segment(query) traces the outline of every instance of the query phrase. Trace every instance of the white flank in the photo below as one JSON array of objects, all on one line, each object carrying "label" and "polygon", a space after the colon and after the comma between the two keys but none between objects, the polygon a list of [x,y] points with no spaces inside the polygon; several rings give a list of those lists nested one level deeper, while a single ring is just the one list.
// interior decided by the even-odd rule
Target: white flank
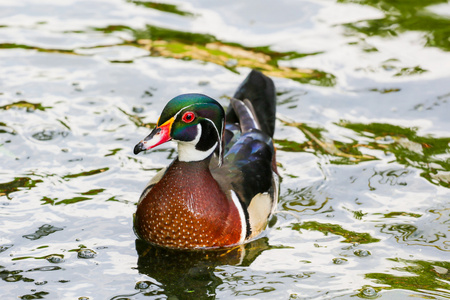
[{"label": "white flank", "polygon": [[259,193],[253,197],[248,207],[249,223],[252,232],[248,239],[251,239],[259,235],[265,228],[267,224],[269,215],[270,215],[273,207],[271,195],[266,192],[264,193]]},{"label": "white flank", "polygon": [[230,190],[231,197],[235,206],[237,209],[238,210],[241,222],[241,234],[240,238],[239,243],[243,243],[245,240],[247,229],[247,225],[245,215],[241,204],[236,193],[232,190]]}]

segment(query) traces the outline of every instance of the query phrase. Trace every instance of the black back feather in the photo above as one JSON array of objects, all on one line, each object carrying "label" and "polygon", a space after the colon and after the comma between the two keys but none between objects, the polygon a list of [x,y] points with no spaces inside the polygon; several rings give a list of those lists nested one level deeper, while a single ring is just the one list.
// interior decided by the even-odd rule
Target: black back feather
[{"label": "black back feather", "polygon": [[[251,102],[258,122],[262,131],[271,137],[273,137],[275,125],[276,105],[276,93],[274,84],[271,79],[260,72],[253,69],[251,72],[238,88],[234,96],[234,98],[242,100],[247,99]],[[239,123],[241,121],[238,117],[231,105],[226,112],[226,121],[229,123]]]}]

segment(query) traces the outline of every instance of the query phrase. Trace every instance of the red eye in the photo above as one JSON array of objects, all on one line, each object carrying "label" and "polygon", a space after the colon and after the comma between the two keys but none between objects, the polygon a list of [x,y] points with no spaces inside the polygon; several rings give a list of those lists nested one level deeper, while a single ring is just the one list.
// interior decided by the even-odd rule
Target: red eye
[{"label": "red eye", "polygon": [[185,123],[189,123],[193,121],[195,118],[195,114],[192,112],[187,112],[183,114],[182,119]]}]

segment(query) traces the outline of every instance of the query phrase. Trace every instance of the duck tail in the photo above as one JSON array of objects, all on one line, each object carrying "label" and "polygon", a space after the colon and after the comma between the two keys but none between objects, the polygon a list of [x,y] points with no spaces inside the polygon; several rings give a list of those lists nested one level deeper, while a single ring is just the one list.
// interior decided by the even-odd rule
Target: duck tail
[{"label": "duck tail", "polygon": [[[275,125],[276,103],[276,93],[273,81],[268,77],[256,70],[252,70],[245,80],[241,84],[238,88],[234,96],[235,99],[244,100],[243,105],[233,104],[236,101],[232,101],[232,105],[228,108],[226,116],[227,122],[234,123],[239,123],[244,132],[248,130],[248,126],[254,126],[251,128],[257,128],[264,132],[271,137],[273,137]],[[247,112],[243,111],[246,107]]]},{"label": "duck tail", "polygon": [[257,119],[256,114],[251,102],[246,99],[242,101],[235,98],[230,99],[231,106],[233,109],[234,113],[238,116],[239,120],[239,124],[240,128],[243,133],[251,131],[254,128],[261,130],[261,127]]}]

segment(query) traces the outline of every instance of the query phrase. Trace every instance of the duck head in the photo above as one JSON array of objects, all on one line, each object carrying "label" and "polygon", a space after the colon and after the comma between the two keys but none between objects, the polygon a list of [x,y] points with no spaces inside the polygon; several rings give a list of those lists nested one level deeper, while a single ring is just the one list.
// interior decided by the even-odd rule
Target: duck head
[{"label": "duck head", "polygon": [[203,160],[211,156],[215,149],[218,148],[219,160],[219,164],[221,164],[223,155],[223,138],[225,113],[221,105],[215,100],[203,94],[184,94],[174,98],[168,102],[161,114],[156,126],[149,135],[137,144],[134,149],[135,154],[155,147],[171,140],[178,142],[178,160],[187,162]]}]

